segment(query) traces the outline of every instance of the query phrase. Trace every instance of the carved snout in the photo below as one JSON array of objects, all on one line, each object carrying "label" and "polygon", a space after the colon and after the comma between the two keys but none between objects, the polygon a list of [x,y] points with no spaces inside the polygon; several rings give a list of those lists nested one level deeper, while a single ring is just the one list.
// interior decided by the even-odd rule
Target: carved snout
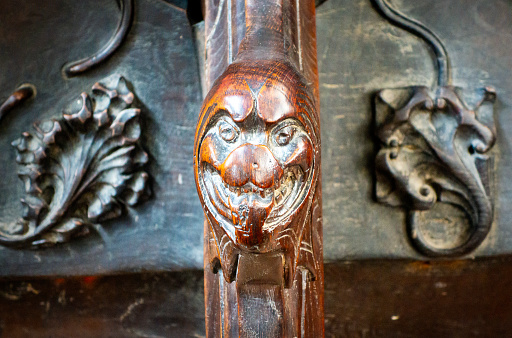
[{"label": "carved snout", "polygon": [[220,170],[223,181],[232,186],[240,187],[249,182],[260,188],[265,189],[272,187],[274,183],[279,181],[283,174],[283,170],[280,165],[271,152],[267,147],[262,145],[244,144],[232,151],[221,166]]}]

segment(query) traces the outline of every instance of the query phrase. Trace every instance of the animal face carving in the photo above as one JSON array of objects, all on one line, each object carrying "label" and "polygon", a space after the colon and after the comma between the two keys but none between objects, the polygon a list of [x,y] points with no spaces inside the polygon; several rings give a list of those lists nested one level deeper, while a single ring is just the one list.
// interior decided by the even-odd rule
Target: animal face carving
[{"label": "animal face carving", "polygon": [[241,249],[254,252],[267,252],[281,247],[285,230],[294,226],[302,226],[310,206],[317,180],[317,174],[314,168],[318,160],[318,131],[314,107],[303,81],[289,66],[270,62],[263,64],[232,64],[213,86],[204,103],[198,128],[195,150],[196,179],[200,197],[210,224],[218,238],[226,234]]}]

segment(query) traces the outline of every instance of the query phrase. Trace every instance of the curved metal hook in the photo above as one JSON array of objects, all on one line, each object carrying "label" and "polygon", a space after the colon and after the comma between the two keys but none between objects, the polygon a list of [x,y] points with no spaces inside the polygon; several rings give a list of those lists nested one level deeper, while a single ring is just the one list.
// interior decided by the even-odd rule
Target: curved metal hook
[{"label": "curved metal hook", "polygon": [[445,86],[450,84],[451,80],[449,57],[445,48],[438,36],[421,23],[413,19],[407,17],[402,13],[391,7],[386,0],[373,0],[375,4],[386,19],[397,26],[402,28],[410,32],[425,41],[432,49],[436,57],[437,69],[438,73],[437,82],[437,86]]},{"label": "curved metal hook", "polygon": [[0,120],[11,110],[18,105],[30,98],[34,97],[36,93],[36,89],[34,85],[30,84],[23,84],[18,87],[16,91],[9,96],[0,106]]},{"label": "curved metal hook", "polygon": [[64,71],[67,76],[70,77],[77,75],[86,71],[102,62],[111,56],[119,47],[129,31],[133,18],[133,0],[120,0],[120,8],[122,12],[122,16],[114,35],[105,46],[92,56],[78,61],[72,62],[64,66]]}]

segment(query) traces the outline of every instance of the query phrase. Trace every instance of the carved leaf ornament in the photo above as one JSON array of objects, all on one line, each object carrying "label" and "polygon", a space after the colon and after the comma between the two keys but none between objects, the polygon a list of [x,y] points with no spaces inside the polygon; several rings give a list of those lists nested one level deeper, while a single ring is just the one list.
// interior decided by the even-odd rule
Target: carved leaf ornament
[{"label": "carved leaf ornament", "polygon": [[92,88],[92,94],[83,93],[60,118],[48,120],[34,125],[35,132],[26,132],[18,139],[12,143],[17,152],[16,160],[20,167],[18,174],[24,184],[26,195],[21,201],[24,206],[23,218],[11,227],[8,233],[0,233],[0,243],[7,245],[48,245],[67,241],[72,236],[87,233],[91,227],[98,228],[97,223],[120,216],[125,206],[133,206],[144,196],[148,194],[147,182],[149,177],[142,167],[148,162],[148,156],[139,144],[141,129],[139,121],[140,110],[132,107],[135,98],[133,93],[129,90],[125,79],[117,74],[95,84]]},{"label": "carved leaf ornament", "polygon": [[[379,201],[394,206],[404,206],[411,210],[409,222],[409,237],[417,249],[430,256],[445,256],[458,255],[469,252],[479,245],[487,234],[492,223],[493,214],[489,183],[489,158],[487,154],[495,143],[495,132],[493,116],[494,91],[488,87],[478,93],[479,99],[473,108],[468,108],[455,88],[443,87],[434,95],[425,87],[411,87],[402,89],[387,89],[379,92],[375,102],[377,117],[377,135],[381,141],[382,147],[376,156],[377,179],[376,196]],[[460,235],[459,244],[453,245],[447,241],[440,245],[433,246],[420,227],[420,213],[432,208],[436,202],[448,203],[461,209],[470,221],[471,225],[467,232]]]},{"label": "carved leaf ornament", "polygon": [[[495,90],[489,87],[474,92],[451,86],[450,62],[446,48],[436,34],[421,23],[404,15],[389,5],[388,0],[373,0],[377,8],[387,20],[419,37],[427,43],[434,53],[438,80],[432,89],[420,86],[397,89],[384,89],[377,94],[375,102],[376,134],[382,144],[376,158],[376,196],[378,201],[394,206],[403,206],[409,210],[408,237],[416,249],[427,256],[450,257],[468,254],[480,245],[487,236],[493,222],[493,208],[491,196],[491,159],[488,155],[496,140],[496,131],[494,125],[494,104],[496,97]],[[465,215],[454,221],[450,220],[454,213],[438,212],[441,207],[436,203],[454,206]],[[440,216],[427,219],[427,210]]]}]

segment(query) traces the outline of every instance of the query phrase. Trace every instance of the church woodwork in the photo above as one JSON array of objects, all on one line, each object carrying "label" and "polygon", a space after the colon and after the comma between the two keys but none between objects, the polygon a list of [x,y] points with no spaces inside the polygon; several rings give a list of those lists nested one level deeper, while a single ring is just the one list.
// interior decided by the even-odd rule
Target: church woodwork
[{"label": "church woodwork", "polygon": [[0,106],[0,120],[9,112],[14,108],[22,103],[27,100],[34,97],[36,94],[36,89],[33,85],[29,84],[23,84],[16,89]]},{"label": "church woodwork", "polygon": [[16,161],[19,165],[18,175],[23,183],[26,195],[21,201],[24,207],[23,217],[17,222],[3,224],[0,233],[0,244],[11,246],[46,246],[68,241],[71,237],[86,234],[92,229],[104,235],[100,223],[106,220],[119,217],[126,206],[133,206],[148,193],[147,183],[148,175],[142,168],[148,161],[148,156],[138,143],[141,132],[139,120],[140,110],[133,106],[135,98],[125,79],[118,75],[114,75],[93,85],[91,95],[84,92],[63,113],[60,118],[38,122],[34,126],[34,132],[24,132],[19,139],[12,142],[17,152]]},{"label": "church woodwork", "polygon": [[86,58],[66,64],[63,69],[65,75],[69,77],[78,75],[96,66],[107,59],[119,48],[129,31],[132,23],[133,17],[134,6],[133,2],[136,0],[120,0],[119,4],[122,15],[117,28],[110,40],[98,51],[92,55]]},{"label": "church woodwork", "polygon": [[205,278],[206,328],[208,337],[323,337],[323,281],[320,172],[320,136],[314,10],[314,1],[295,2],[274,0],[258,1],[249,0],[244,2],[221,1],[217,7],[213,2],[206,2],[206,77],[209,90],[202,107],[197,128],[194,159],[197,188],[205,213]]},{"label": "church woodwork", "polygon": [[[491,86],[472,92],[451,85],[451,69],[448,54],[440,39],[423,24],[408,18],[388,4],[386,0],[374,0],[377,7],[389,21],[411,32],[427,42],[434,53],[438,79],[432,87],[418,86],[394,89],[385,89],[378,92],[375,98],[376,135],[382,147],[376,156],[376,197],[379,202],[394,206],[402,206],[408,210],[407,225],[407,235],[414,247],[424,255],[434,257],[450,257],[468,255],[483,242],[490,230],[493,222],[492,179],[492,149],[496,141],[496,129],[494,125],[494,103],[496,99],[496,92]],[[438,203],[445,204],[441,208]]]}]

